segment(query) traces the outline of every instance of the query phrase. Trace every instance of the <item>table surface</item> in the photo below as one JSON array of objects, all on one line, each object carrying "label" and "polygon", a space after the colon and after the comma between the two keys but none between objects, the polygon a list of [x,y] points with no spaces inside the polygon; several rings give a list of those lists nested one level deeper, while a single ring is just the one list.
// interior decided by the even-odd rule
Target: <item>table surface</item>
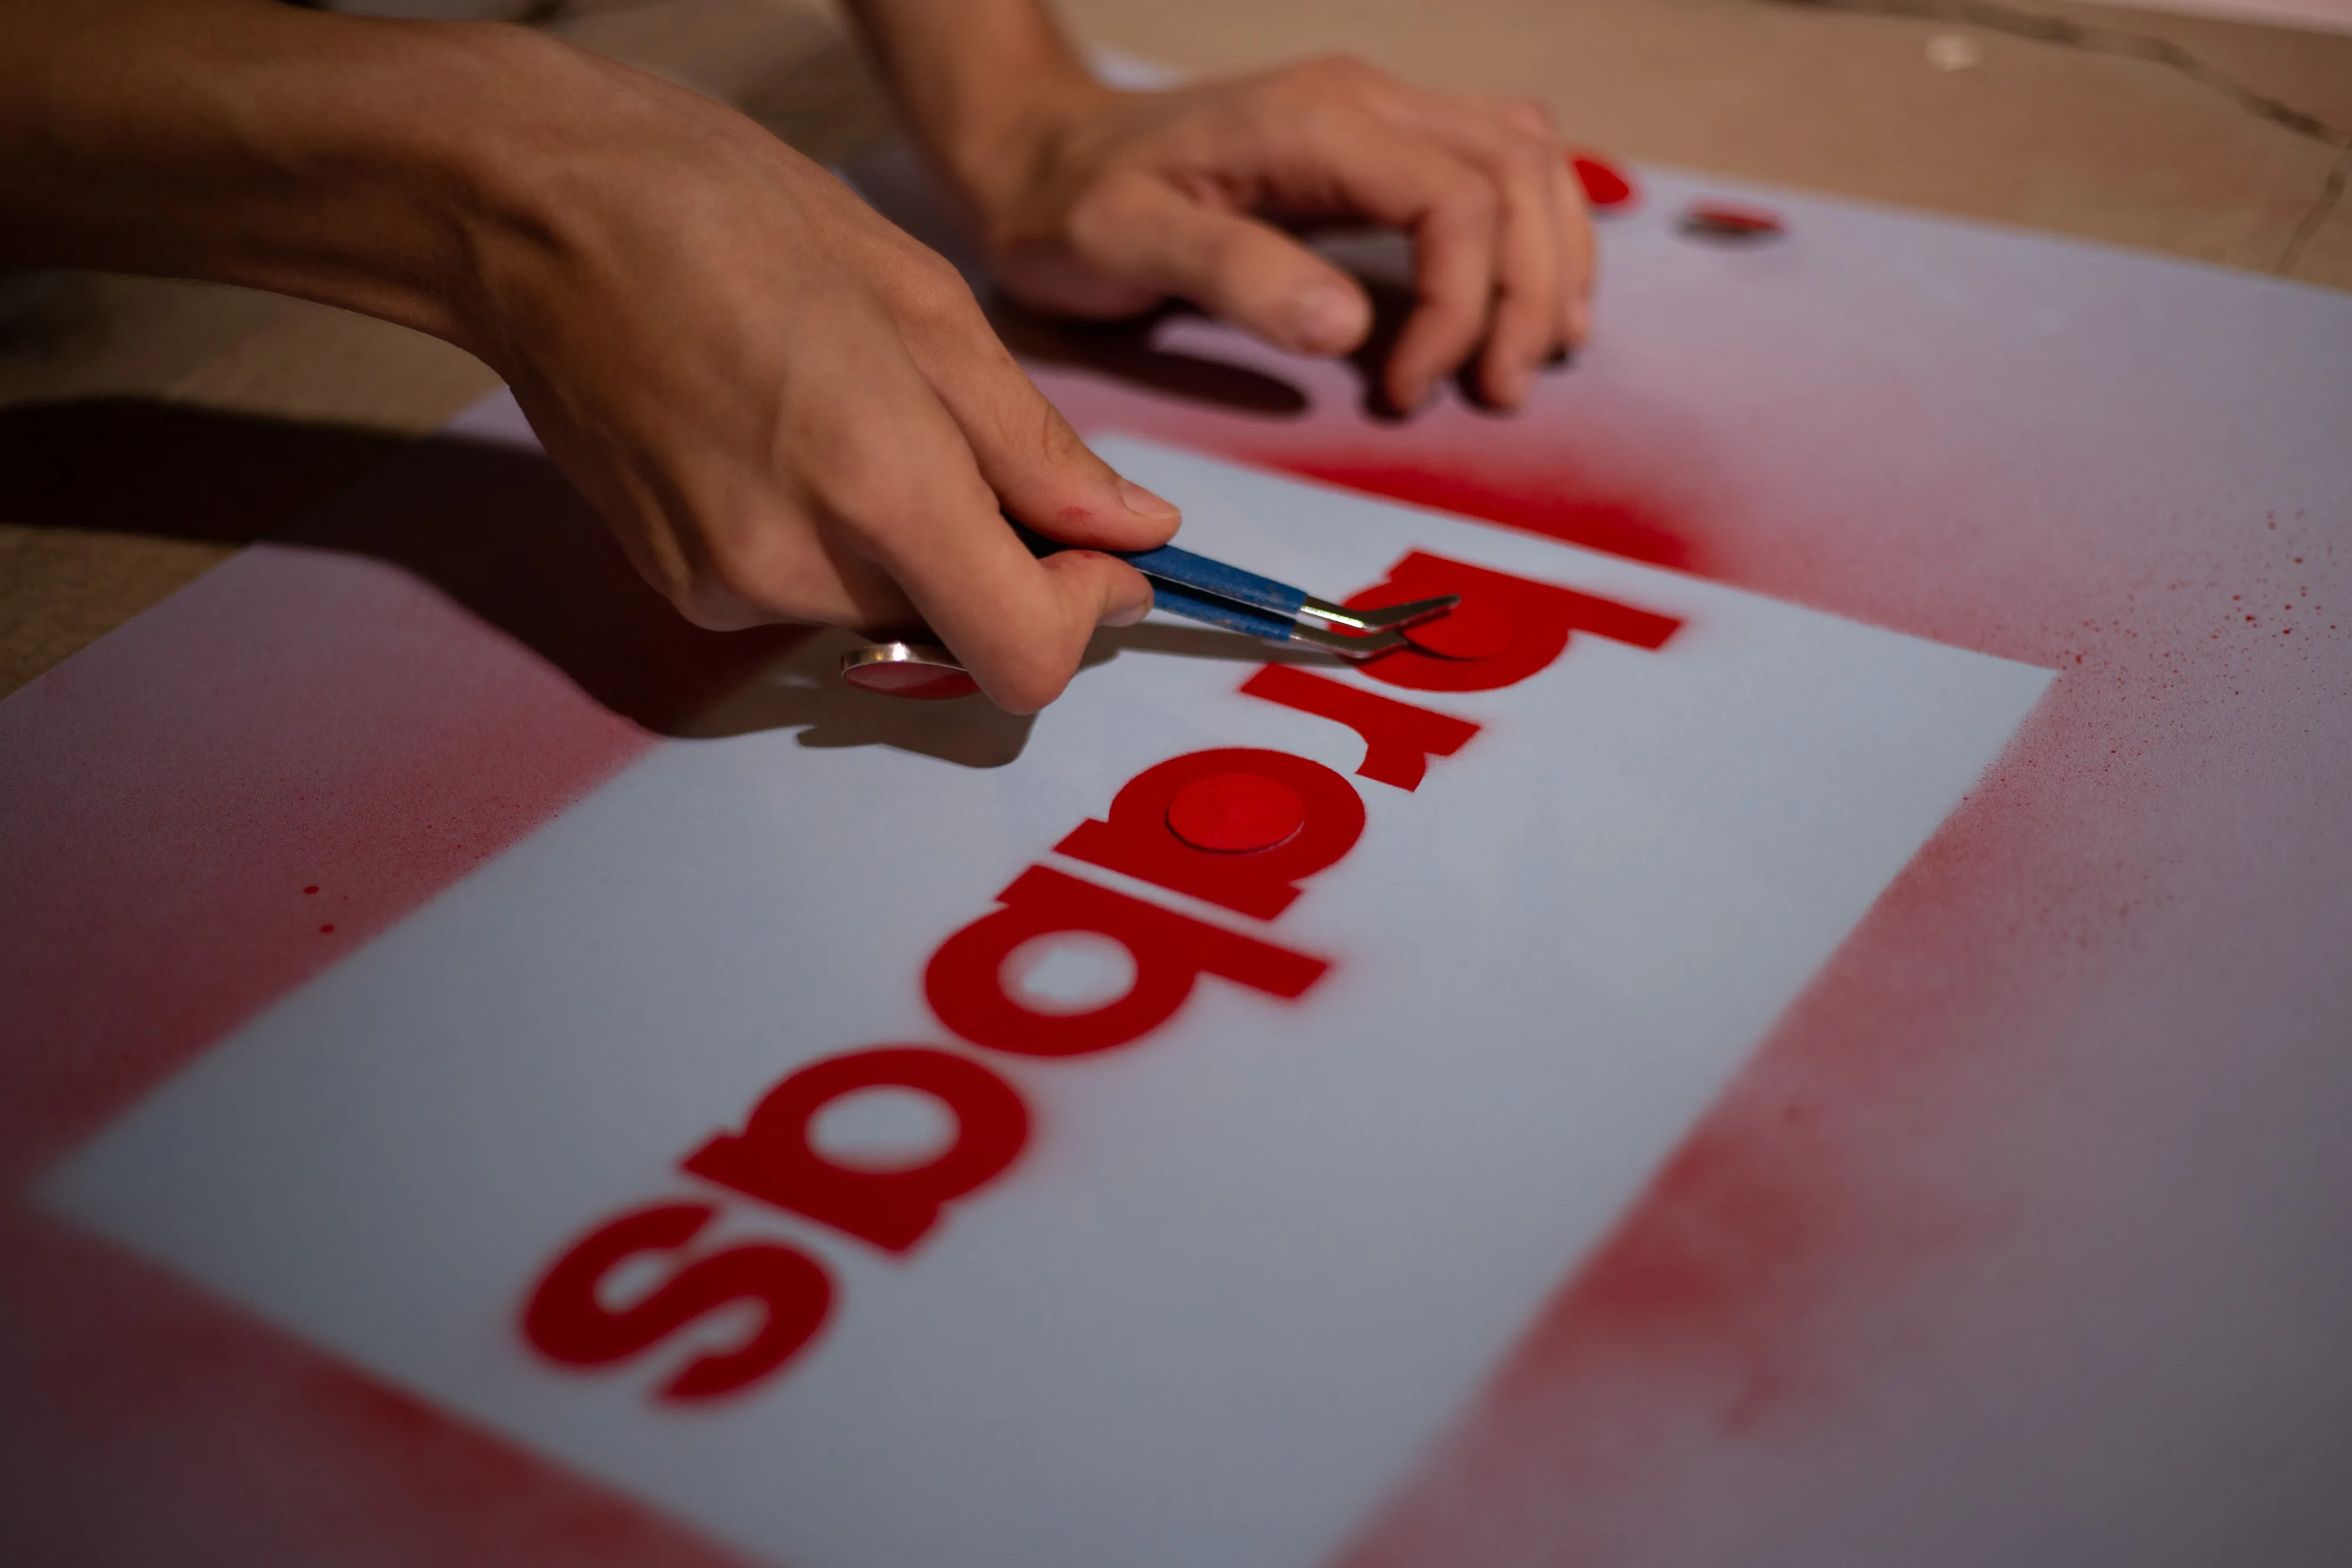
[{"label": "table surface", "polygon": [[[1909,0],[1065,0],[1071,25],[1088,42],[1198,72],[1234,71],[1344,49],[1440,89],[1526,94],[1549,104],[1570,139],[1612,153],[2039,229],[2352,289],[2352,35],[2039,0],[1990,6]],[[3,695],[352,481],[382,456],[494,388],[494,375],[468,355],[411,331],[326,308],[220,286],[50,272],[0,277],[0,692]],[[889,107],[830,5],[814,0],[559,0],[538,25],[734,102],[813,156],[835,160],[888,133]],[[1972,66],[1937,69],[1929,42],[1956,33],[1974,46]]]}]

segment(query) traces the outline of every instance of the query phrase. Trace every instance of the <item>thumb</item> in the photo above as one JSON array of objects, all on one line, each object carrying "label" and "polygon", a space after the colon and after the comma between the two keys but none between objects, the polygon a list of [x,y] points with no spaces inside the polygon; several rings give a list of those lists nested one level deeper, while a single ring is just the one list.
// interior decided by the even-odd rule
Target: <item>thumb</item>
[{"label": "thumb", "polygon": [[1359,283],[1288,235],[1254,218],[1212,206],[1156,178],[1132,177],[1099,195],[1098,220],[1076,225],[1081,256],[1090,267],[1156,291],[1179,297],[1282,348],[1316,356],[1343,354],[1362,343],[1373,325],[1371,306]]}]

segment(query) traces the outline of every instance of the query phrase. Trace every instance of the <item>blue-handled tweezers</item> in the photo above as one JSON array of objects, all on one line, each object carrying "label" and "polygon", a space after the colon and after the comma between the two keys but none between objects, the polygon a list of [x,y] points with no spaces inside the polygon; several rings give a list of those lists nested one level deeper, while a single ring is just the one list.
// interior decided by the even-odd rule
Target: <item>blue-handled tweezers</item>
[{"label": "blue-handled tweezers", "polygon": [[[1405,628],[1446,613],[1459,602],[1459,595],[1447,595],[1373,610],[1355,611],[1309,595],[1301,590],[1169,545],[1140,552],[1110,552],[1142,572],[1152,584],[1155,607],[1205,623],[1275,642],[1300,642],[1354,659],[1369,658],[1402,645]],[[949,651],[932,643],[890,642],[873,643],[842,655],[843,678],[861,687],[901,696],[943,697],[965,695],[978,688]],[[1015,532],[1040,557],[1073,548],[1013,523]]]},{"label": "blue-handled tweezers", "polygon": [[[1145,575],[1152,585],[1156,608],[1205,623],[1276,642],[1298,641],[1355,658],[1371,657],[1402,643],[1402,629],[1445,613],[1459,603],[1459,595],[1447,595],[1373,610],[1352,610],[1307,594],[1303,590],[1171,546],[1138,552],[1110,552]],[[1075,548],[1045,538],[1016,523],[1013,528],[1034,553],[1043,556]]]}]

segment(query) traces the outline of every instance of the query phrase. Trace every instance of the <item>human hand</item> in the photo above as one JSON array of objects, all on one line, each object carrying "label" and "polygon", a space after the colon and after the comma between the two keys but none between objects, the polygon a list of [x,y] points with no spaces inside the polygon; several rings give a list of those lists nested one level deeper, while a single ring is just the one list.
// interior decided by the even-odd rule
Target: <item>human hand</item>
[{"label": "human hand", "polygon": [[980,209],[1007,289],[1027,305],[1095,319],[1135,314],[1173,295],[1290,350],[1326,355],[1351,350],[1370,330],[1371,309],[1360,286],[1268,219],[1361,218],[1404,230],[1414,240],[1417,302],[1385,371],[1383,392],[1402,410],[1420,406],[1441,377],[1475,359],[1475,387],[1486,402],[1509,409],[1524,402],[1535,368],[1588,334],[1592,259],[1589,214],[1545,111],[1531,103],[1425,93],[1353,59],[1335,58],[1165,93],[1120,93],[1084,80],[1060,80],[996,133],[942,142],[941,154]]},{"label": "human hand", "polygon": [[[1177,510],[1096,458],[1017,367],[953,267],[871,212],[837,180],[737,114],[641,74],[535,40],[509,95],[543,95],[549,113],[499,118],[544,130],[509,142],[498,166],[526,216],[476,237],[480,290],[466,303],[464,341],[505,374],[549,453],[599,508],[642,573],[695,622],[721,630],[786,619],[885,631],[928,623],[1002,707],[1032,712],[1059,695],[1097,623],[1131,623],[1150,606],[1149,583],[1125,563],[1082,549],[1035,559],[999,517],[1001,507],[1045,535],[1095,549],[1149,549],[1175,532]],[[593,105],[591,126],[569,105]]]}]

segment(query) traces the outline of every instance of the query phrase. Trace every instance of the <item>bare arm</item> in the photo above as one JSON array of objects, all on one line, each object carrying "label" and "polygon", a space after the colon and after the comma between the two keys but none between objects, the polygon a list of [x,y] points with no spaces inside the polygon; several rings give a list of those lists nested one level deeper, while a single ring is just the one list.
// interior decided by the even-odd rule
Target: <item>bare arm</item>
[{"label": "bare arm", "polygon": [[428,24],[361,24],[260,0],[10,0],[0,6],[0,254],[11,261],[57,263],[247,284],[349,307],[462,340],[470,257],[520,193],[502,189],[494,135],[459,134],[449,105],[498,103],[501,79],[523,68],[524,40]]},{"label": "bare arm", "polygon": [[247,283],[349,307],[434,332],[478,354],[507,378],[551,455],[599,508],[646,579],[698,623],[725,629],[782,618],[889,630],[923,622],[960,654],[994,700],[1025,712],[1059,693],[1097,622],[1139,618],[1150,604],[1149,584],[1124,564],[1086,549],[1036,560],[1001,520],[1000,506],[1070,544],[1136,550],[1165,541],[1176,512],[1097,460],[1015,366],[950,267],[865,208],[841,183],[730,110],[526,30],[474,24],[391,23],[308,13],[260,0],[0,0],[0,256]]}]

